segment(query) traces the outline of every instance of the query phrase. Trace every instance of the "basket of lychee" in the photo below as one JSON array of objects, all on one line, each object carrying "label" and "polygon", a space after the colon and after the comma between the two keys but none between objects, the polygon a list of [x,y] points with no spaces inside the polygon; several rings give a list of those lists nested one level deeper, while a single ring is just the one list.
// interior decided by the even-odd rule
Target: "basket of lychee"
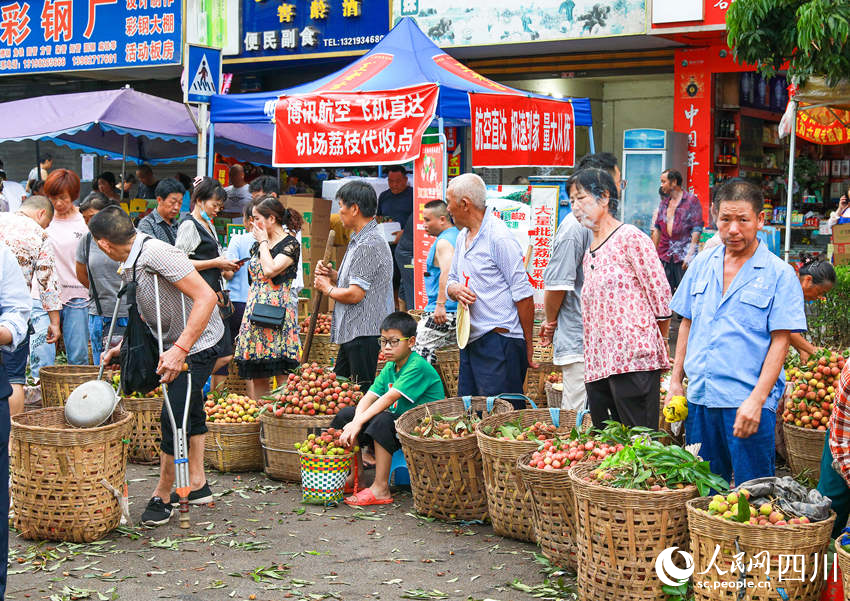
[{"label": "basket of lychee", "polygon": [[208,434],[205,438],[205,459],[217,470],[226,472],[255,471],[262,469],[263,463],[259,436],[260,428],[259,420],[260,408],[257,402],[249,397],[232,393],[222,387],[210,393],[204,405]]},{"label": "basket of lychee", "polygon": [[548,407],[560,408],[562,400],[563,390],[562,372],[559,370],[557,371],[551,371],[546,377],[544,387]]},{"label": "basket of lychee", "polygon": [[844,366],[845,358],[840,354],[827,350],[822,350],[812,356],[805,365],[790,368],[786,372],[793,389],[783,411],[783,431],[789,463],[794,476],[805,475],[815,482],[819,479],[821,458],[827,429],[836,397],[840,373]]},{"label": "basket of lychee", "polygon": [[[792,507],[803,503],[788,503],[786,499],[770,497],[755,498],[743,487],[726,495],[705,496],[687,502],[688,522],[694,559],[693,586],[705,590],[719,590],[720,582],[730,579],[716,568],[727,571],[735,564],[736,554],[744,553],[748,580],[753,580],[747,590],[765,592],[751,598],[758,601],[778,598],[771,585],[775,586],[777,574],[788,573],[787,558],[794,557],[806,571],[806,578],[800,578],[800,568],[794,568],[797,578],[783,578],[782,584],[789,599],[820,599],[820,592],[825,580],[822,571],[820,577],[812,578],[813,570],[821,569],[830,540],[835,513],[829,510],[827,519],[817,520],[793,511]],[[728,599],[717,594],[703,599]]]},{"label": "basket of lychee", "polygon": [[[300,459],[303,502],[326,505],[338,503],[343,497],[345,485],[352,465],[351,461],[358,448],[344,445],[339,441],[343,430],[330,428],[319,434],[309,434],[305,440],[294,444]],[[355,473],[355,488],[357,486]]]},{"label": "basket of lychee", "polygon": [[[310,356],[301,358],[308,361],[314,361],[322,365],[328,365],[335,361],[338,355],[339,346],[331,342],[332,315],[328,314],[317,314],[316,325],[313,339],[311,343]],[[306,338],[309,327],[309,316],[300,323],[300,336],[302,347],[306,342]]]},{"label": "basket of lychee", "polygon": [[359,385],[337,375],[329,368],[321,367],[317,362],[305,364],[295,373],[289,374],[284,384],[273,392],[269,399],[265,399],[264,411],[278,417],[291,415],[310,416],[333,416],[346,407],[355,407],[363,395]]}]

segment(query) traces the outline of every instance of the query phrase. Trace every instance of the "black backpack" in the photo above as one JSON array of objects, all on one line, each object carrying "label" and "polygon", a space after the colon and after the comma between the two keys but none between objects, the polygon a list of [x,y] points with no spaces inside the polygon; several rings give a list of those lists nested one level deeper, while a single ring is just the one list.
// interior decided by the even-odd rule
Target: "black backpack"
[{"label": "black backpack", "polygon": [[126,295],[128,311],[128,323],[125,331],[120,353],[121,383],[122,392],[126,397],[133,393],[146,394],[153,390],[160,385],[160,377],[156,372],[159,360],[159,350],[158,343],[147,324],[143,320],[138,309],[136,294],[137,290],[136,273],[136,264],[143,249],[144,243],[150,238],[145,238],[142,242],[142,247],[133,265],[133,280],[124,285],[119,293],[119,297]]}]

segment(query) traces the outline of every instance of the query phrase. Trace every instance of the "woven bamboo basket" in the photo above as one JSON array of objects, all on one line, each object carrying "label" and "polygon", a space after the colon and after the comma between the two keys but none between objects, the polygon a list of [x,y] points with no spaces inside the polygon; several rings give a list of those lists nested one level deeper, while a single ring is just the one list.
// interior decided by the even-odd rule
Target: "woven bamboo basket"
[{"label": "woven bamboo basket", "polygon": [[[553,345],[549,344],[545,346],[541,344],[538,337],[535,337],[534,342],[533,359],[535,363],[552,363],[553,359]],[[539,327],[536,326],[534,331],[538,331]]]},{"label": "woven bamboo basket", "polygon": [[538,368],[530,368],[527,370],[524,389],[527,396],[539,405],[543,405],[546,399],[545,386],[547,378],[552,371],[561,369],[550,363],[540,363]]},{"label": "woven bamboo basket", "polygon": [[443,382],[445,392],[448,398],[456,397],[458,392],[458,383],[460,359],[459,354],[459,348],[455,345],[436,350],[436,357],[438,372]]},{"label": "woven bamboo basket", "polygon": [[[99,367],[88,365],[53,365],[40,368],[40,383],[42,394],[42,401],[43,407],[64,407],[65,401],[74,389],[85,382],[98,379]],[[104,370],[103,380],[110,381],[113,375],[112,371]]]},{"label": "woven bamboo basket", "polygon": [[125,441],[131,434],[133,416],[119,406],[107,424],[96,428],[76,429],[66,423],[63,409],[56,407],[40,409],[16,415],[11,419],[11,469],[12,473],[11,492],[15,510],[14,526],[25,539],[64,541],[81,543],[98,540],[119,525],[121,509],[113,493],[102,484],[102,479],[117,490],[123,490],[128,456],[128,446]]},{"label": "woven bamboo basket", "polygon": [[[785,567],[787,577],[779,581],[790,599],[818,601],[825,580],[822,574],[812,581],[810,571],[815,566],[821,566],[829,543],[835,516],[833,511],[828,519],[817,523],[771,527],[738,523],[704,513],[711,500],[708,496],[687,501],[688,522],[691,539],[691,551],[694,563],[693,581],[695,601],[736,600],[738,591],[727,587],[714,589],[714,582],[737,581],[741,571],[731,572],[735,554],[743,551],[745,560],[766,552],[770,560],[769,565],[754,566],[748,570],[747,579],[753,583],[743,598],[749,601],[774,601],[780,597],[775,589],[780,568],[780,556],[802,556],[805,579],[799,580],[799,568]],[[715,551],[719,548],[719,554],[715,557]]]},{"label": "woven bamboo basket", "polygon": [[807,471],[808,477],[815,482],[819,480],[821,460],[827,432],[804,428],[783,422],[783,430],[788,462],[793,476],[797,476]]},{"label": "woven bamboo basket", "polygon": [[841,573],[841,581],[844,593],[844,600],[846,601],[850,600],[850,554],[841,547],[840,540],[844,535],[835,540],[836,559]]},{"label": "woven bamboo basket", "polygon": [[[315,362],[322,366],[333,366],[338,356],[339,349],[339,345],[332,343],[330,334],[314,334],[314,335],[311,346],[309,359],[302,359],[302,363],[309,362]],[[300,334],[302,350],[306,341],[306,334]]]},{"label": "woven bamboo basket", "polygon": [[146,398],[137,398],[125,397],[123,401],[124,407],[133,414],[133,428],[130,436],[129,451],[129,462],[137,464],[153,464],[158,463],[160,458],[161,426],[160,418],[164,400],[162,397]]},{"label": "woven bamboo basket", "polygon": [[522,487],[529,493],[532,510],[532,519],[538,543],[544,556],[557,566],[575,570],[577,566],[575,544],[575,538],[574,501],[567,469],[543,470],[529,466],[533,451],[518,457],[517,468]]},{"label": "woven bamboo basket", "polygon": [[[484,477],[487,494],[489,516],[496,534],[519,540],[535,542],[530,493],[518,487],[516,461],[520,456],[537,448],[537,441],[500,440],[496,435],[491,436],[484,433],[483,429],[489,426],[495,430],[506,423],[520,418],[523,426],[529,426],[538,421],[551,425],[552,421],[549,409],[527,409],[491,416],[484,419],[476,426],[476,434],[479,448],[481,452]],[[560,430],[567,433],[575,426],[576,411],[560,411]],[[584,424],[590,426],[590,416],[586,415]]]},{"label": "woven bamboo basket", "polygon": [[[441,519],[484,520],[487,516],[487,498],[480,452],[475,435],[454,439],[426,439],[412,435],[412,431],[426,415],[456,416],[463,414],[465,405],[459,396],[421,405],[409,410],[396,420],[396,429],[405,457],[409,472],[415,510],[420,514]],[[472,409],[486,416],[510,412],[514,409],[509,402],[501,399],[495,400],[492,410],[488,413],[486,407],[486,398],[477,396],[470,399]]]},{"label": "woven bamboo basket", "polygon": [[259,471],[263,468],[262,448],[260,444],[260,425],[258,421],[250,423],[220,423],[207,421],[208,432],[205,437],[205,461],[216,470],[223,472],[236,472]]},{"label": "woven bamboo basket", "polygon": [[268,412],[263,412],[260,417],[260,439],[263,469],[270,478],[297,482],[301,480],[301,467],[299,454],[294,447],[295,442],[304,442],[309,434],[318,434],[324,429],[329,428],[334,416],[307,416],[287,414],[277,417]]},{"label": "woven bamboo basket", "polygon": [[546,381],[544,386],[545,396],[546,394],[547,407],[554,408],[560,408],[561,406],[563,394],[563,389],[557,389],[553,387],[553,383]]},{"label": "woven bamboo basket", "polygon": [[238,368],[234,360],[228,366],[228,374],[223,386],[228,392],[243,396],[248,396],[248,387],[247,389],[248,380],[239,378]]},{"label": "woven bamboo basket", "polygon": [[676,546],[686,549],[688,538],[687,501],[697,496],[697,489],[693,486],[671,491],[644,491],[613,488],[583,480],[597,467],[599,463],[588,463],[575,466],[568,470],[575,502],[577,530],[576,541],[579,597],[586,600],[623,599],[638,601],[666,601],[667,595],[663,592],[655,570],[656,559],[665,548]]}]

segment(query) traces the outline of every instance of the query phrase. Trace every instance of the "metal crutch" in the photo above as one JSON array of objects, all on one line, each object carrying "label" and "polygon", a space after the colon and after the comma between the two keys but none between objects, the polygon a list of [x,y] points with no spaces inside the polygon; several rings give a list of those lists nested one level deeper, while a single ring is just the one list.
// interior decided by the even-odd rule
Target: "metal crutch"
[{"label": "metal crutch", "polygon": [[[162,389],[164,401],[173,434],[176,491],[179,498],[179,522],[180,528],[186,529],[190,528],[188,497],[190,491],[188,457],[188,445],[186,437],[187,422],[191,397],[191,370],[187,374],[187,386],[186,401],[183,411],[181,428],[177,429],[175,418],[170,403],[166,384],[162,383]],[[157,338],[160,356],[163,352],[163,347],[161,325],[161,313],[158,274],[154,273],[154,288],[156,308]],[[181,300],[184,328],[186,321],[185,299],[181,293]]]}]

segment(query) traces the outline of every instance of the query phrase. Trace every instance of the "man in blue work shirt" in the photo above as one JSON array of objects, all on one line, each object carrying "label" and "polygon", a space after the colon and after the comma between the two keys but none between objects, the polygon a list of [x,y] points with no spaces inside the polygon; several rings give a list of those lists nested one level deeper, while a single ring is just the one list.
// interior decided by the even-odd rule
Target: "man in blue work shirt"
[{"label": "man in blue work shirt", "polygon": [[717,190],[718,215],[717,226],[723,245],[698,255],[688,269],[671,302],[671,309],[683,317],[680,328],[668,399],[683,394],[683,376],[688,375],[689,412],[685,427],[687,443],[701,443],[700,455],[710,462],[712,471],[739,484],[754,478],[774,475],[776,408],[785,386],[783,365],[792,333],[806,330],[802,291],[794,269],[771,253],[755,236],[764,224],[763,195],[757,186],[743,179],[732,179]]},{"label": "man in blue work shirt", "polygon": [[[0,243],[0,349],[11,352],[22,342],[27,334],[31,306],[29,283],[25,281],[17,259],[5,244]],[[10,417],[8,400],[12,390],[5,368],[0,361],[0,474],[6,475],[9,471],[9,459],[8,450],[10,430]],[[5,598],[7,570],[9,521],[7,517],[9,510],[9,486],[0,486],[0,513],[3,517],[0,521],[0,600]]]}]

